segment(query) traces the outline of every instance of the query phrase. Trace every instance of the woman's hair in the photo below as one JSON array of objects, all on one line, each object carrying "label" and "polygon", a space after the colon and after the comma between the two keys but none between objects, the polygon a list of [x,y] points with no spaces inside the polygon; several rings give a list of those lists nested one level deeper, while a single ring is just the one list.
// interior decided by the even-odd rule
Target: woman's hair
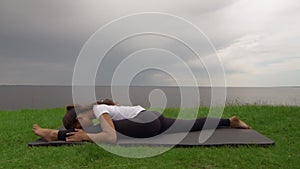
[{"label": "woman's hair", "polygon": [[[116,105],[113,100],[107,99],[101,99],[101,100],[96,102],[96,104],[100,104],[112,105]],[[95,104],[91,104],[94,105],[95,105]]]},{"label": "woman's hair", "polygon": [[[111,105],[115,105],[115,104],[112,100],[108,99],[103,99],[99,101],[98,101],[87,106],[76,105],[72,105],[66,106],[66,112],[62,120],[63,124],[63,125],[65,128],[66,129],[74,129],[80,126],[77,125],[80,125],[79,122],[76,117],[78,116],[76,115],[92,110],[94,105],[101,104]],[[81,129],[81,126],[80,127]]]}]

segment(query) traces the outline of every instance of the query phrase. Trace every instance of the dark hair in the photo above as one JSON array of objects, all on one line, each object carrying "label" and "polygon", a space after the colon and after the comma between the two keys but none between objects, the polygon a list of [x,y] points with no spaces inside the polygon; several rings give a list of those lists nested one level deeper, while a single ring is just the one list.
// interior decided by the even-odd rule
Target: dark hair
[{"label": "dark hair", "polygon": [[112,105],[116,105],[113,100],[107,99],[101,99],[101,100],[96,102],[97,104],[101,104]]},{"label": "dark hair", "polygon": [[76,117],[77,117],[77,114],[83,113],[92,110],[94,105],[101,104],[111,105],[115,105],[115,104],[112,100],[108,99],[103,99],[99,101],[98,101],[87,106],[76,105],[72,105],[66,106],[66,112],[62,120],[63,124],[63,125],[65,128],[66,129],[74,129],[78,127],[81,128],[81,127]]},{"label": "dark hair", "polygon": [[89,110],[91,110],[91,109],[90,105],[89,107],[85,107],[78,105],[74,105],[76,106],[70,105],[72,106],[67,106],[66,108],[66,112],[62,120],[63,122],[64,127],[67,129],[74,129],[78,127],[78,121],[76,117],[77,117],[77,113],[78,114],[85,112]]}]

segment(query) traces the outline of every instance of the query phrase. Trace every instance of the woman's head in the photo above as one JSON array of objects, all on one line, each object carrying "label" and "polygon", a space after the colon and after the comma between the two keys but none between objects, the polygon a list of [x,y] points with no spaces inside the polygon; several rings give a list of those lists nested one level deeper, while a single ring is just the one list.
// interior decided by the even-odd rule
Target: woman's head
[{"label": "woman's head", "polygon": [[[97,101],[97,102],[87,106],[75,105],[71,105],[66,107],[66,112],[62,120],[65,128],[68,129],[83,128],[81,127],[88,124],[92,124],[92,122],[87,120],[84,116],[81,116],[85,113],[93,110],[93,106],[98,104],[115,105],[115,104],[112,100],[108,99],[103,99],[99,101]],[[80,124],[83,123],[85,124]]]},{"label": "woman's head", "polygon": [[89,105],[89,107],[85,107],[78,105],[74,106],[67,106],[66,109],[66,113],[63,118],[63,124],[66,129],[69,129],[82,128],[77,118],[77,114],[78,115],[82,113],[86,112],[92,109]]}]

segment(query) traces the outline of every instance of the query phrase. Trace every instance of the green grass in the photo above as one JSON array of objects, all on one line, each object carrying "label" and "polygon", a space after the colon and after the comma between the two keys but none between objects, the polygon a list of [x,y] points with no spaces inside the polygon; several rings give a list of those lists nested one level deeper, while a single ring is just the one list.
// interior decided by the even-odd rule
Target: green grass
[{"label": "green grass", "polygon": [[[148,158],[138,159],[127,158],[115,155],[92,143],[80,146],[46,147],[27,147],[27,143],[38,138],[31,131],[32,124],[37,123],[43,127],[54,128],[61,126],[61,119],[64,113],[64,109],[60,108],[55,109],[37,110],[0,111],[0,128],[1,132],[0,137],[0,168],[240,168],[299,168],[300,150],[300,133],[299,131],[300,107],[270,106],[244,105],[246,106],[227,106],[222,117],[238,116],[256,130],[272,139],[276,142],[274,146],[263,147],[261,146],[240,146],[204,147],[182,148],[174,148],[160,155]],[[160,148],[138,147],[115,147],[121,150],[132,152],[154,151]],[[163,113],[168,116],[176,116],[179,109],[168,109]],[[199,116],[203,116],[207,114],[209,108],[199,108]],[[186,113],[191,110],[185,109]]]}]

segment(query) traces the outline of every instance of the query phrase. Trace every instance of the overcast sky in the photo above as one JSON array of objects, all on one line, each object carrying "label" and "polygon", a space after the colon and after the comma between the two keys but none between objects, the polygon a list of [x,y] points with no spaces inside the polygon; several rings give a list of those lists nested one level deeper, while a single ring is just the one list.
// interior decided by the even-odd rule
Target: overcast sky
[{"label": "overcast sky", "polygon": [[[227,85],[232,86],[300,86],[300,1],[296,0],[208,0],[204,1],[194,0],[106,0],[89,1],[85,0],[26,0],[22,1],[12,0],[0,0],[0,84],[64,85],[71,85],[74,65],[81,49],[90,36],[102,26],[117,18],[128,15],[141,12],[162,12],[182,17],[196,26],[211,40],[224,67]],[[169,50],[177,50],[182,56],[187,65],[193,69],[199,85],[209,85],[208,77],[203,66],[189,57],[190,53],[181,48],[179,43],[169,38],[146,35],[129,39],[114,47],[106,57],[106,70],[101,66],[101,75],[97,76],[97,85],[108,85],[117,65],[125,58],[137,50],[154,47]],[[174,72],[163,72],[159,70],[147,70],[139,73],[132,81],[132,85],[175,85],[178,79],[185,81],[185,85],[193,85],[185,74],[177,59],[168,59],[164,64]],[[210,63],[211,52],[204,52],[199,54]],[[168,57],[166,52],[157,52],[153,54],[159,54],[161,58]],[[157,57],[153,57],[153,62],[162,63]],[[135,65],[144,64],[138,58]],[[208,67],[214,68],[212,62]],[[145,53],[149,59],[149,53]],[[178,76],[172,77],[173,73]],[[122,79],[118,80],[122,83]]]}]

